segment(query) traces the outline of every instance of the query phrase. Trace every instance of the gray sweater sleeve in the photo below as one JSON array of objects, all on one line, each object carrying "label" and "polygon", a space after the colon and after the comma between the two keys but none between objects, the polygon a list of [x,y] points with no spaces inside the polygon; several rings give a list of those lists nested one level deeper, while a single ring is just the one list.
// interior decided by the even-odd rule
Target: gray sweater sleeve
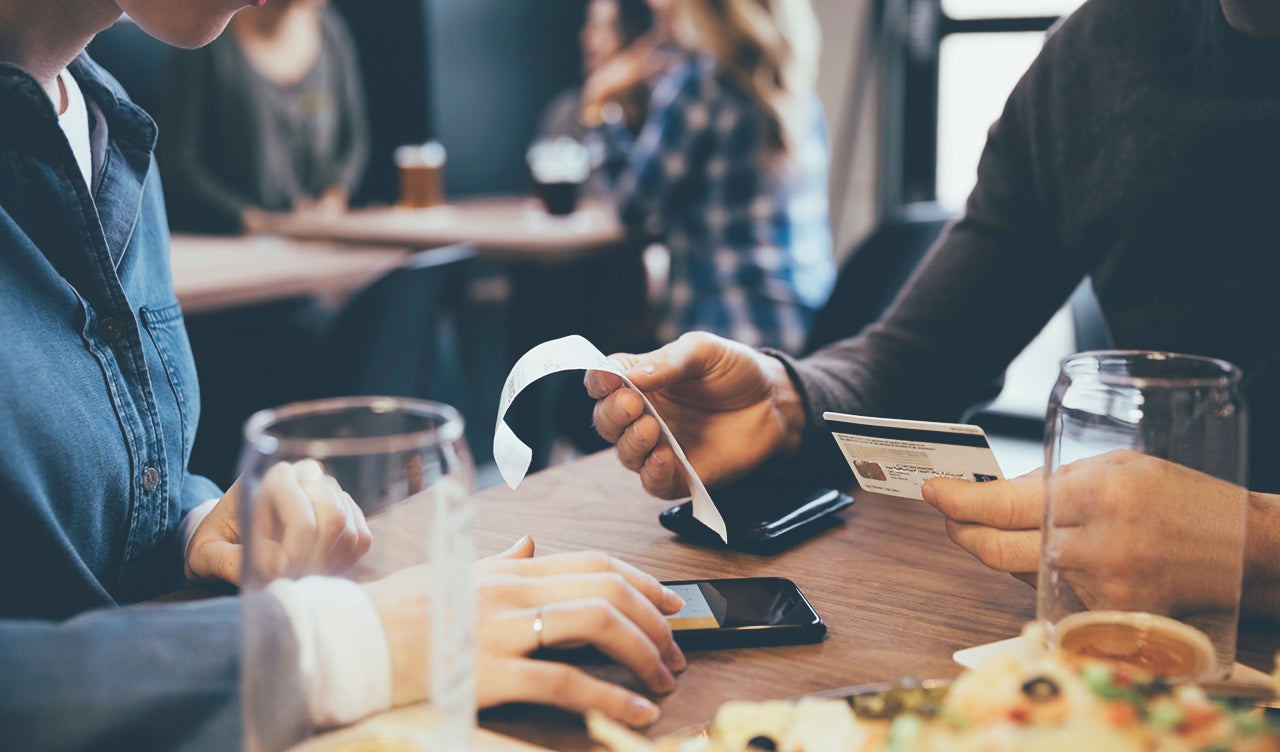
[{"label": "gray sweater sleeve", "polygon": [[249,196],[240,193],[220,180],[209,167],[206,160],[217,155],[210,154],[206,146],[206,131],[215,120],[209,109],[212,96],[220,87],[234,85],[220,79],[216,66],[217,49],[211,45],[200,50],[175,52],[172,56],[167,81],[164,139],[168,141],[164,156],[168,163],[165,172],[170,190],[187,194],[180,203],[214,213],[218,223],[230,228],[240,228],[242,211],[255,204]]},{"label": "gray sweater sleeve", "polygon": [[847,471],[821,415],[826,410],[900,418],[952,421],[976,404],[996,396],[1009,363],[1041,329],[1085,273],[1087,263],[1063,253],[1047,199],[1053,180],[1038,171],[1043,150],[1053,143],[1054,119],[1046,117],[1040,95],[1049,86],[1061,41],[1052,37],[1045,51],[1016,87],[1000,119],[992,128],[979,165],[978,180],[961,219],[938,240],[882,318],[857,336],[838,342],[800,361],[773,352],[786,364],[805,401],[808,422],[799,460],[808,472],[848,481]]},{"label": "gray sweater sleeve", "polygon": [[[62,623],[0,619],[0,747],[48,752],[117,749],[229,750],[241,747],[240,659],[242,598],[220,598],[190,603],[136,606],[93,611]],[[305,701],[297,665],[297,648],[284,611],[270,595],[254,594],[263,600],[262,610],[281,627],[268,632],[274,644],[268,664],[255,666],[274,684],[270,747],[280,749],[301,739],[308,731]]]},{"label": "gray sweater sleeve", "polygon": [[334,157],[337,164],[336,183],[346,189],[349,194],[355,191],[368,163],[370,146],[368,118],[356,48],[340,18],[334,10],[326,7],[324,18],[324,39],[329,48],[326,52],[336,59],[340,72],[339,89],[336,93],[339,114],[342,120],[341,152]]}]

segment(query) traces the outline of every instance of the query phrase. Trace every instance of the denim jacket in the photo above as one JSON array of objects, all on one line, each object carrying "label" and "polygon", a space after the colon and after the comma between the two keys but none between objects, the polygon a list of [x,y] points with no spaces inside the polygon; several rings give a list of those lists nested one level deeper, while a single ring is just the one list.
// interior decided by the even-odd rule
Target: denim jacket
[{"label": "denim jacket", "polygon": [[190,507],[221,494],[215,485],[186,471],[199,413],[199,397],[190,347],[170,277],[165,211],[154,159],[155,125],[95,63],[83,55],[69,66],[89,102],[94,159],[91,197],[46,92],[30,77],[14,66],[0,65],[0,250],[0,432],[0,502],[5,522],[0,527],[0,616],[62,618],[95,606],[146,599],[180,585],[182,569],[176,527]]},{"label": "denim jacket", "polygon": [[[46,94],[32,78],[13,66],[0,64],[0,749],[82,750],[121,749],[223,750],[237,747],[240,735],[240,598],[221,598],[185,604],[115,608],[115,604],[148,598],[179,586],[183,574],[176,527],[189,508],[221,493],[213,483],[185,471],[200,410],[195,371],[181,313],[171,285],[165,212],[153,154],[156,126],[97,65],[82,54],[70,67],[89,104],[94,158],[91,196]],[[280,628],[263,630],[273,662],[258,668],[279,685],[272,694],[280,748],[305,733],[307,719],[292,630],[272,598],[256,594],[268,603],[261,611]]]}]

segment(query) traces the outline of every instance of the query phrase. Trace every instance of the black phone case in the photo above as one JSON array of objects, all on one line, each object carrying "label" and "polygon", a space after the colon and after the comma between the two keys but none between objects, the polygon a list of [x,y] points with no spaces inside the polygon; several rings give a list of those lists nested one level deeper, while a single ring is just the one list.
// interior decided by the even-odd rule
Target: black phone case
[{"label": "black phone case", "polygon": [[[771,484],[738,484],[714,491],[717,506],[725,520],[729,548],[752,553],[765,554],[777,553],[840,522],[835,513],[855,503],[850,496],[834,489],[818,489],[800,493]],[[664,527],[689,540],[715,546],[725,546],[717,534],[693,517],[691,500],[661,512],[658,519]]]}]

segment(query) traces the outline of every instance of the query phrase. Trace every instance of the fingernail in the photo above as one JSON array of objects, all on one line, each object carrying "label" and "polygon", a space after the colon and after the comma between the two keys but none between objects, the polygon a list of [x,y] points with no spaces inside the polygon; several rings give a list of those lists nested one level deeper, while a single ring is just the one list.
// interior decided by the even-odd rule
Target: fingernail
[{"label": "fingernail", "polygon": [[931,482],[926,481],[921,488],[921,493],[925,502],[936,508],[937,504],[936,495],[936,491],[934,490]]},{"label": "fingernail", "polygon": [[628,713],[631,725],[636,726],[648,726],[657,721],[660,716],[660,711],[657,705],[642,697],[632,697],[629,706]]},{"label": "fingernail", "polygon": [[530,540],[530,536],[526,534],[517,540],[507,551],[509,552],[517,550],[521,548]]},{"label": "fingernail", "polygon": [[672,671],[678,672],[683,670],[688,667],[687,659],[677,644],[673,641],[670,648],[668,649],[665,661]]}]

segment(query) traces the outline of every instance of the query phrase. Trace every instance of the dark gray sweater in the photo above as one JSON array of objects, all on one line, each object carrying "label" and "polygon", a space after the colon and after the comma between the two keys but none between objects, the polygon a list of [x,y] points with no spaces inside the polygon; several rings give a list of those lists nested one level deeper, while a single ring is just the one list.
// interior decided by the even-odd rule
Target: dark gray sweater
[{"label": "dark gray sweater", "polygon": [[809,427],[803,451],[826,478],[847,485],[848,471],[820,417],[823,410],[953,421],[968,407],[995,395],[1008,363],[1035,335],[1085,274],[1089,273],[1117,348],[1153,349],[1214,356],[1239,365],[1250,410],[1250,476],[1253,489],[1280,492],[1280,143],[1280,41],[1251,38],[1227,26],[1217,0],[1092,0],[1061,24],[1012,94],[1001,117],[991,130],[965,214],[938,242],[884,318],[860,334],[799,361],[787,361],[807,400]]},{"label": "dark gray sweater", "polygon": [[321,52],[315,66],[294,86],[281,86],[257,74],[229,31],[203,49],[173,53],[166,97],[165,128],[160,137],[160,160],[173,228],[180,230],[237,232],[242,210],[251,206],[273,211],[289,211],[298,199],[315,199],[331,187],[341,186],[352,192],[362,175],[369,153],[367,118],[354,45],[336,12],[328,8],[323,11]]}]

